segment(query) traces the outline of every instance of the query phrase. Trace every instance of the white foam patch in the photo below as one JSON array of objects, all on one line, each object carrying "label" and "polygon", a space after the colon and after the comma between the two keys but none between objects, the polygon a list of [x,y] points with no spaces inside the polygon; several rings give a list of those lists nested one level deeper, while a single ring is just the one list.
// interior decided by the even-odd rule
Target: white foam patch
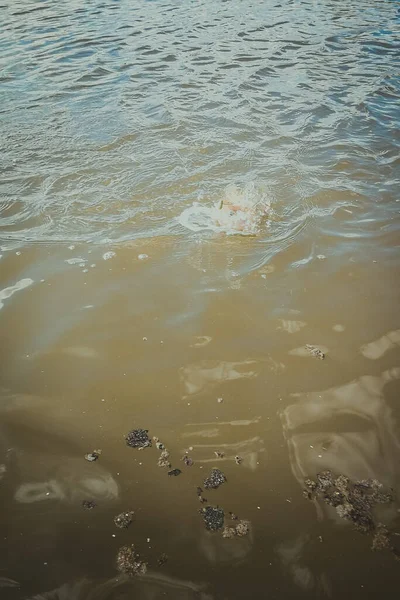
[{"label": "white foam patch", "polygon": [[66,259],[65,261],[67,264],[74,265],[84,266],[87,261],[87,260],[81,257],[76,257],[74,258]]},{"label": "white foam patch", "polygon": [[116,253],[112,251],[107,251],[109,252],[104,253],[102,257],[104,261],[105,260],[109,260],[116,256]]},{"label": "white foam patch", "polygon": [[19,291],[28,287],[35,282],[30,278],[24,278],[19,281],[15,284],[0,291],[0,310],[4,305],[3,300],[10,298],[15,292]]},{"label": "white foam patch", "polygon": [[220,232],[229,235],[256,235],[260,230],[262,223],[270,209],[270,203],[266,197],[258,192],[253,185],[249,185],[242,192],[235,186],[228,186],[222,199],[211,205],[202,205],[196,202],[181,213],[177,219],[181,225],[194,232],[207,231]]}]

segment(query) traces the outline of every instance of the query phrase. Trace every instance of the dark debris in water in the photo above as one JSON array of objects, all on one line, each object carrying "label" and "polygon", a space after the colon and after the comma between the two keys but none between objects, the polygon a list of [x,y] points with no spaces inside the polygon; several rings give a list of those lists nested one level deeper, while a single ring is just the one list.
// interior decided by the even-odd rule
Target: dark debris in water
[{"label": "dark debris in water", "polygon": [[227,538],[239,537],[243,537],[247,535],[250,531],[250,522],[248,521],[240,520],[236,526],[232,527],[225,527],[222,533],[222,537]]},{"label": "dark debris in water", "polygon": [[136,429],[131,431],[126,435],[125,439],[127,445],[133,448],[143,449],[152,445],[152,443],[148,435],[148,430],[140,429]]},{"label": "dark debris in water", "polygon": [[101,449],[93,450],[93,452],[85,454],[85,459],[90,462],[92,462],[96,461],[99,457],[101,455],[102,451]]},{"label": "dark debris in water", "polygon": [[96,503],[93,501],[87,500],[83,500],[82,503],[83,508],[87,510],[91,510],[96,507]]},{"label": "dark debris in water", "polygon": [[224,524],[224,510],[218,507],[209,506],[198,510],[203,516],[204,521],[207,529],[211,531],[216,531],[223,528]]},{"label": "dark debris in water", "polygon": [[391,490],[385,491],[382,483],[375,479],[370,479],[354,481],[343,475],[336,476],[330,471],[324,471],[317,474],[316,481],[306,478],[304,494],[308,499],[321,499],[327,504],[335,508],[339,517],[351,521],[357,530],[365,534],[370,533],[374,535],[372,545],[372,549],[376,550],[389,549],[397,556],[397,552],[390,541],[390,531],[381,523],[376,524],[374,519],[373,510],[378,504],[388,504],[394,500],[394,496]]},{"label": "dark debris in water", "polygon": [[204,480],[204,487],[207,489],[216,489],[221,485],[227,481],[226,477],[225,476],[221,470],[217,468],[213,468],[209,477]]},{"label": "dark debris in water", "polygon": [[239,465],[243,462],[243,458],[241,456],[237,455],[235,457],[235,462],[238,466]]},{"label": "dark debris in water", "polygon": [[317,347],[313,345],[308,344],[307,343],[305,347],[312,356],[321,360],[322,360],[325,358],[325,354]]},{"label": "dark debris in water", "polygon": [[143,575],[147,572],[147,563],[142,560],[140,556],[135,550],[134,545],[120,547],[117,555],[116,562],[117,570],[121,573],[128,575],[128,576]]},{"label": "dark debris in water", "polygon": [[203,492],[203,491],[201,487],[197,487],[197,495],[200,502],[201,503],[206,503],[207,501],[207,499],[202,496]]},{"label": "dark debris in water", "polygon": [[158,559],[157,562],[158,566],[162,566],[163,565],[168,561],[168,557],[167,554],[163,553]]},{"label": "dark debris in water", "polygon": [[169,471],[168,470],[168,475],[171,476],[177,476],[181,474],[182,472],[181,470],[176,468],[177,469],[173,469]]},{"label": "dark debris in water", "polygon": [[123,512],[115,516],[114,520],[114,524],[119,528],[123,529],[127,529],[129,527],[133,520],[134,511],[126,511],[128,512]]},{"label": "dark debris in water", "polygon": [[376,528],[373,539],[372,544],[372,550],[382,550],[387,549],[391,550],[393,549],[391,544],[389,535],[390,535],[389,531],[386,526],[381,523],[379,523]]},{"label": "dark debris in water", "polygon": [[187,466],[193,466],[194,462],[191,457],[189,457],[186,453],[182,458],[182,460],[185,464]]}]

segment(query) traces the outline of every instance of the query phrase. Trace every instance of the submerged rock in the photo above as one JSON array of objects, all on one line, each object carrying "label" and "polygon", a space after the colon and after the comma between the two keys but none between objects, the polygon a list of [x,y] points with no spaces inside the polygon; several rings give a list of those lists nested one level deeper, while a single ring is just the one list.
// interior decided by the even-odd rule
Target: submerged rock
[{"label": "submerged rock", "polygon": [[383,504],[392,502],[394,498],[391,491],[384,492],[382,483],[374,479],[362,480],[354,482],[344,475],[335,476],[331,471],[324,471],[317,474],[317,482],[306,478],[305,483],[306,489],[304,493],[310,499],[321,499],[327,504],[334,507],[339,517],[351,521],[357,530],[365,534],[370,533],[374,534],[372,546],[373,550],[390,549],[394,554],[398,553],[391,544],[388,529],[381,523],[375,524],[373,510],[377,504]]},{"label": "submerged rock", "polygon": [[148,435],[148,430],[140,429],[136,429],[131,431],[126,435],[125,439],[127,445],[133,448],[144,449],[142,448],[151,447],[152,443]]},{"label": "submerged rock", "polygon": [[222,537],[227,538],[231,538],[235,537],[236,533],[236,529],[233,527],[231,527],[225,526],[222,533]]},{"label": "submerged rock", "polygon": [[245,520],[241,520],[236,526],[236,535],[240,537],[246,536],[250,531],[250,522]]},{"label": "submerged rock", "polygon": [[130,511],[126,512],[123,512],[114,517],[114,523],[117,527],[122,529],[126,529],[129,527],[133,520],[134,511]]},{"label": "submerged rock", "polygon": [[83,508],[87,510],[92,510],[95,506],[96,508],[96,503],[93,501],[85,500],[81,502],[83,503],[82,504]]},{"label": "submerged rock", "polygon": [[227,481],[226,477],[225,476],[221,470],[217,468],[213,468],[209,477],[204,480],[204,487],[207,489],[216,489],[221,485]]},{"label": "submerged rock", "polygon": [[128,576],[143,575],[147,572],[147,563],[142,560],[140,556],[135,550],[134,545],[121,547],[117,555],[116,562],[117,570],[121,573],[128,575]]},{"label": "submerged rock", "polygon": [[224,510],[218,507],[208,506],[208,507],[200,509],[199,513],[200,512],[203,516],[204,521],[207,529],[211,531],[216,531],[223,528],[224,524]]}]

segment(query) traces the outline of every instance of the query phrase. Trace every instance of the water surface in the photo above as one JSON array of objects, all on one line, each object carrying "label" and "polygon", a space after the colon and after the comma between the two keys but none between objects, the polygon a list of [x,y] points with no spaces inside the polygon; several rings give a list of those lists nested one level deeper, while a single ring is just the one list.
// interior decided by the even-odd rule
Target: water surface
[{"label": "water surface", "polygon": [[[209,1],[17,1],[2,3],[0,22],[1,166],[0,231],[1,401],[1,598],[22,599],[59,589],[48,598],[159,598],[221,600],[256,598],[376,598],[398,589],[398,565],[390,552],[371,552],[371,538],[302,496],[303,479],[327,468],[355,479],[375,478],[398,491],[400,484],[399,380],[400,376],[399,257],[399,4],[391,1]],[[233,185],[239,194],[269,201],[271,217],[251,236],[189,230],[178,217],[195,203],[207,208],[230,194]],[[206,491],[209,502],[252,522],[251,535],[230,540],[205,530],[196,491],[212,467],[220,467],[229,481],[218,490]],[[125,446],[124,435],[133,428],[144,428],[163,441],[181,475],[173,478],[157,466],[157,448],[136,451]],[[117,577],[115,557],[119,547],[132,542],[151,566],[147,575],[129,582]],[[383,523],[400,533],[397,500],[378,514]],[[135,510],[135,521],[127,531],[116,529],[112,517],[124,510]],[[327,356],[322,362],[303,349],[307,343],[320,347]],[[86,462],[83,455],[98,448],[103,450],[97,463]],[[187,468],[180,459],[188,448],[195,465]],[[82,509],[84,499],[97,502],[92,512]],[[156,561],[163,552],[170,558],[161,568]]]}]

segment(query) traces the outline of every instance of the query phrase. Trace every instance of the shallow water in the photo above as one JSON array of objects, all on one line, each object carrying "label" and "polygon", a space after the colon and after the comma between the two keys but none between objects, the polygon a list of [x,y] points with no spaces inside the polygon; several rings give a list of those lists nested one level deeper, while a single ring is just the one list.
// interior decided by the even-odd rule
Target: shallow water
[{"label": "shallow water", "polygon": [[[374,478],[400,492],[399,392],[400,388],[399,253],[399,4],[391,1],[231,2],[34,1],[16,0],[1,6],[1,214],[0,304],[1,314],[1,470],[1,598],[15,600],[59,590],[43,598],[197,598],[220,600],[259,598],[374,598],[391,593],[398,584],[398,565],[389,551],[371,552],[371,538],[302,496],[303,479],[327,468],[355,479]],[[270,201],[270,214],[250,237],[185,227],[179,217],[197,201],[202,208],[217,204],[234,184],[239,193]],[[219,490],[206,490],[207,500],[252,522],[248,537],[229,539],[205,530],[196,491],[213,466],[221,468],[228,480]],[[183,470],[176,478],[157,466],[158,449],[136,450],[125,446],[124,435],[133,428],[145,428],[168,446],[173,467]],[[119,547],[133,542],[150,565],[148,575],[129,581],[117,577],[115,558]],[[400,533],[399,503],[395,500],[378,518]],[[115,528],[113,516],[134,509],[136,518],[127,531]],[[316,344],[327,356],[322,362],[305,350],[305,344]],[[83,455],[100,447],[102,455],[92,464]],[[187,448],[195,464],[188,468],[180,459]],[[84,499],[97,502],[92,511],[82,509]],[[170,559],[161,568],[156,561],[165,552]]]}]

